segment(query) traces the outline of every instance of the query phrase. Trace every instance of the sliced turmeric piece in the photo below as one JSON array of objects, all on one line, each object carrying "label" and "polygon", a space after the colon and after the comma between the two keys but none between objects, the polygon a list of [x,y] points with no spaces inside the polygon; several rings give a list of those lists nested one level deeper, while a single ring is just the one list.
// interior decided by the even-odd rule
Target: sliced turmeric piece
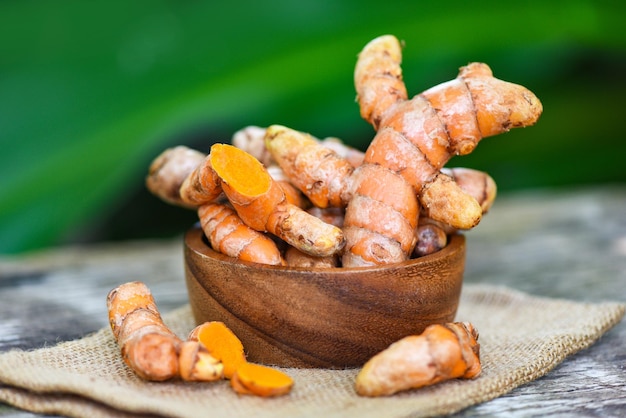
[{"label": "sliced turmeric piece", "polygon": [[221,321],[210,321],[199,325],[191,331],[188,340],[197,340],[207,349],[211,356],[219,360],[223,365],[223,374],[225,378],[231,379],[235,372],[239,367],[247,362],[243,345],[237,336]]},{"label": "sliced turmeric piece", "polygon": [[265,397],[270,397],[284,395],[290,392],[294,383],[293,379],[285,373],[277,369],[259,364],[253,363],[245,363],[238,368],[231,380],[231,386],[237,393],[244,394],[250,394]]}]

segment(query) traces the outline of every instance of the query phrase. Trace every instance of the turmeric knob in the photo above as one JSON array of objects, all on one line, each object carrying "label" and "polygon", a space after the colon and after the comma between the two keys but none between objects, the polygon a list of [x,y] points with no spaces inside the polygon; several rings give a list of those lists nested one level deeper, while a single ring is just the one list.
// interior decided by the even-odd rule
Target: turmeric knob
[{"label": "turmeric knob", "polygon": [[478,333],[471,323],[458,323],[438,324],[428,326],[421,335],[408,336],[394,343],[387,348],[370,359],[358,373],[355,384],[355,388],[358,394],[364,396],[383,396],[410,389],[414,389],[438,383],[449,379],[462,378],[470,379],[478,376],[481,371],[481,367],[479,355]]}]

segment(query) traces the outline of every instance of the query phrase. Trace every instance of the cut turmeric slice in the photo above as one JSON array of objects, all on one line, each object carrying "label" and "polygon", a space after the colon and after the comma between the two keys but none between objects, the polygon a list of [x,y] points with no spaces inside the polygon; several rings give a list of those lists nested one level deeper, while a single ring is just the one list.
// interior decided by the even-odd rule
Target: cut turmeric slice
[{"label": "cut turmeric slice", "polygon": [[210,321],[197,326],[189,335],[189,340],[198,340],[207,349],[211,356],[222,362],[223,366],[223,374],[225,378],[230,379],[238,368],[247,362],[243,346],[239,339],[223,322],[217,321]]},{"label": "cut turmeric slice", "polygon": [[244,394],[251,394],[264,397],[270,397],[284,395],[290,392],[294,382],[290,376],[280,370],[259,364],[253,363],[245,363],[237,369],[231,381],[231,386],[237,393]]}]

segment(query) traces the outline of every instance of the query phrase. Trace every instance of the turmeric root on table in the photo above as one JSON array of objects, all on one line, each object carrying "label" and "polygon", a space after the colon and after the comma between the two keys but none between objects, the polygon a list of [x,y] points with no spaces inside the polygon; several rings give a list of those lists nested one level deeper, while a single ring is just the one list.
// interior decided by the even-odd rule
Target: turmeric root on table
[{"label": "turmeric root on table", "polygon": [[109,292],[107,299],[107,304],[110,325],[114,336],[120,346],[123,359],[128,366],[138,375],[144,379],[158,381],[168,380],[179,375],[179,353],[182,342],[163,322],[152,295],[147,286],[140,282],[130,282],[119,286]]},{"label": "turmeric root on table", "polygon": [[392,344],[369,360],[358,373],[355,383],[356,392],[362,396],[383,396],[406,390],[418,388],[451,379],[460,378],[471,379],[477,377],[481,372],[481,367],[479,354],[478,333],[471,323],[453,323],[432,325],[426,328],[422,334],[408,336]]},{"label": "turmeric root on table", "polygon": [[211,164],[222,183],[222,189],[239,216],[248,226],[259,231],[267,231],[304,252],[318,256],[327,256],[335,254],[342,250],[345,242],[342,230],[326,223],[287,201],[283,190],[272,178],[262,164],[251,155],[233,146],[225,144],[215,144],[211,147],[210,158]]}]

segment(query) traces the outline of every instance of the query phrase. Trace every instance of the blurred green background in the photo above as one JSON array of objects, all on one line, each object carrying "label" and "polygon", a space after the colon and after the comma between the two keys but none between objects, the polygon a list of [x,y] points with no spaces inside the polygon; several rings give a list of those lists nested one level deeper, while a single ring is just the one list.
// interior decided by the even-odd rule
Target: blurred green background
[{"label": "blurred green background", "polygon": [[544,113],[536,126],[484,140],[472,155],[452,159],[450,165],[474,167],[489,172],[497,181],[501,195],[523,189],[626,182],[626,139],[622,131],[626,92],[626,1],[603,1],[469,2],[369,1],[120,1],[0,1],[0,253],[18,253],[56,245],[178,235],[196,219],[193,212],[168,206],[146,192],[143,181],[150,161],[166,147],[183,143],[206,152],[213,142],[228,142],[235,131],[247,125],[282,124],[320,136],[336,136],[362,149],[373,137],[373,129],[360,118],[351,77],[358,52],[371,38],[390,32],[405,41],[403,72],[411,96],[456,76],[457,68],[471,61],[488,62],[497,77],[522,84],[534,91],[544,103]]}]

